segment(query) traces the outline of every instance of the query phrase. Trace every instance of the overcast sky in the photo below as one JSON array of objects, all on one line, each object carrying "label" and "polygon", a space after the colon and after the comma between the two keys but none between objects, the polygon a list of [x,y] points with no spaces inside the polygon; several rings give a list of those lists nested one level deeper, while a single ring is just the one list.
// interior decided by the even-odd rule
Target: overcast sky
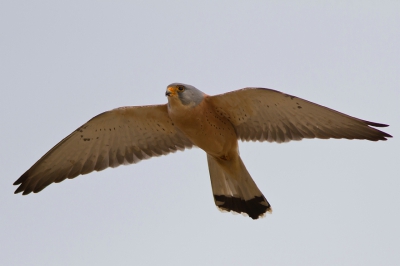
[{"label": "overcast sky", "polygon": [[[315,1],[152,1],[0,1],[0,96],[1,140],[0,159],[2,163],[0,183],[0,265],[400,265],[400,259],[400,124],[400,1],[334,1],[325,4]],[[338,140],[306,140],[284,144],[268,143],[240,143],[241,157],[255,181],[273,207],[273,214],[255,221],[245,216],[219,212],[213,201],[205,152],[197,148],[144,161],[139,164],[104,170],[49,186],[39,194],[15,195],[12,183],[60,140],[92,117],[104,111],[121,106],[166,103],[165,87],[172,82],[181,82],[193,85],[211,95],[251,86],[265,87],[282,91],[366,120],[389,124],[384,130],[395,137],[385,142]]]}]

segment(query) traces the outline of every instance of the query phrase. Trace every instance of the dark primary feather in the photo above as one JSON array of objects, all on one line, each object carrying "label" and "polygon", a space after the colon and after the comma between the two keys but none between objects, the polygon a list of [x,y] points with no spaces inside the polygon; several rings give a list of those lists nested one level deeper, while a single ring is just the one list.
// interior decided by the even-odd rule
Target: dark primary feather
[{"label": "dark primary feather", "polygon": [[194,146],[173,124],[168,115],[166,104],[140,107],[125,107],[112,110],[101,114],[93,118],[66,137],[50,150],[17,180],[13,185],[19,185],[15,193],[23,192],[24,195],[40,191],[53,182],[61,182],[67,178],[71,179],[79,175],[102,170],[108,167],[116,167],[122,164],[132,164],[151,157],[163,155]]}]

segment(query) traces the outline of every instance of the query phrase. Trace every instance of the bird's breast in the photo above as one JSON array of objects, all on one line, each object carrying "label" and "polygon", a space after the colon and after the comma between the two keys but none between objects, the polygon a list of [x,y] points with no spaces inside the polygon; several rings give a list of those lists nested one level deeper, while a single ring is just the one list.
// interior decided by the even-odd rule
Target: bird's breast
[{"label": "bird's breast", "polygon": [[228,156],[232,152],[237,152],[237,137],[235,129],[229,120],[215,111],[214,107],[206,101],[203,102],[193,107],[187,107],[169,106],[169,114],[176,127],[180,129],[194,144],[208,153],[217,157]]}]

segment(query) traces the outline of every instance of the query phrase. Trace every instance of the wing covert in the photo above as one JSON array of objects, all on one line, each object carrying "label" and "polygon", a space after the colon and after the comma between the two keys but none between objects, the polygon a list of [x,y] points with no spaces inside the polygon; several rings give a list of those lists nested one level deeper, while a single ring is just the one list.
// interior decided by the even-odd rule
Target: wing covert
[{"label": "wing covert", "polygon": [[53,182],[61,182],[67,178],[71,179],[79,175],[102,170],[108,167],[116,167],[122,164],[131,164],[156,156],[163,155],[194,146],[190,140],[176,128],[169,117],[166,105],[151,105],[153,106],[122,107],[105,112],[96,116],[70,134],[51,149],[17,180],[13,185],[19,185],[15,193],[23,192],[24,195],[40,191]]}]

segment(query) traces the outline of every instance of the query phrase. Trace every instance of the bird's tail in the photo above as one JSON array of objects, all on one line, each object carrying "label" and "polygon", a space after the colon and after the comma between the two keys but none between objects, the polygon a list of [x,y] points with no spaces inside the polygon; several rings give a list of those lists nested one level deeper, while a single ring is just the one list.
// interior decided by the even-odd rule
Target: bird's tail
[{"label": "bird's tail", "polygon": [[220,159],[207,154],[208,163],[212,187],[215,203],[220,210],[227,211],[231,211],[239,213],[247,213],[253,220],[263,216],[267,211],[272,212],[272,210],[270,205],[251,177],[246,168],[239,155],[234,158],[227,160]]}]

